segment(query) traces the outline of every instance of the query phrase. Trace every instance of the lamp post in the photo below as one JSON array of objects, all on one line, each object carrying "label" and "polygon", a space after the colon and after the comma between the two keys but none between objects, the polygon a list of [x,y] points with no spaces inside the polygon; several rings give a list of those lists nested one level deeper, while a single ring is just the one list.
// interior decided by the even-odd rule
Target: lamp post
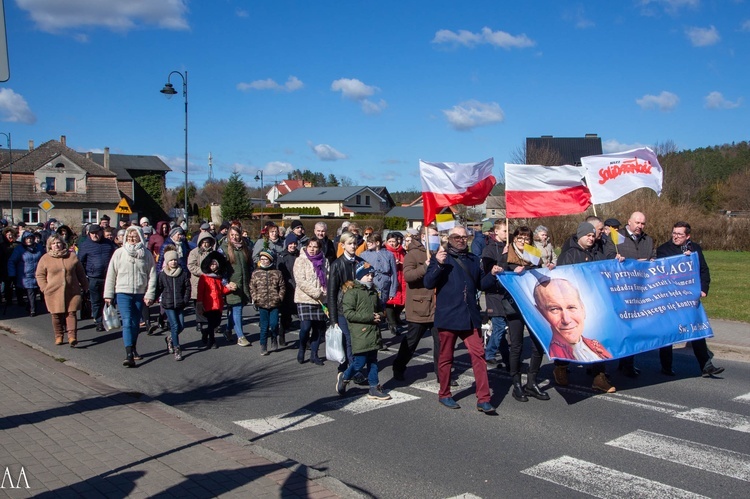
[{"label": "lamp post", "polygon": [[177,94],[177,92],[171,83],[171,76],[175,74],[179,75],[182,79],[183,83],[183,95],[185,102],[185,125],[184,129],[185,135],[184,173],[185,174],[184,185],[185,191],[184,195],[185,199],[185,219],[187,223],[189,205],[188,202],[188,79],[188,73],[185,69],[184,74],[178,71],[171,71],[168,76],[168,81],[160,92],[164,94],[168,99]]},{"label": "lamp post", "polygon": [[260,226],[260,230],[263,231],[263,216],[265,201],[263,190],[264,189],[263,182],[263,174],[262,170],[258,170],[254,178],[255,182],[260,181],[261,187],[261,205]]},{"label": "lamp post", "polygon": [[13,185],[12,170],[13,160],[12,153],[11,136],[10,132],[6,133],[0,132],[0,135],[6,136],[10,159],[9,164],[9,176],[10,206],[10,213],[11,223],[14,223],[13,204]]}]

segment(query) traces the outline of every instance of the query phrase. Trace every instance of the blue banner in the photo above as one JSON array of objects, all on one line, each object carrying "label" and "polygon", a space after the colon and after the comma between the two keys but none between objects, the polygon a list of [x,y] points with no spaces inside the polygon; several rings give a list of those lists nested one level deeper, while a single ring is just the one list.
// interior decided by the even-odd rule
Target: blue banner
[{"label": "blue banner", "polygon": [[711,337],[713,333],[704,309],[700,302],[700,284],[698,254],[693,252],[690,256],[682,255],[649,261],[626,260],[622,262],[609,260],[557,267],[553,270],[541,269],[526,271],[521,274],[505,272],[496,276],[515,301],[529,329],[541,343],[550,358],[588,363],[619,358],[682,342]]}]

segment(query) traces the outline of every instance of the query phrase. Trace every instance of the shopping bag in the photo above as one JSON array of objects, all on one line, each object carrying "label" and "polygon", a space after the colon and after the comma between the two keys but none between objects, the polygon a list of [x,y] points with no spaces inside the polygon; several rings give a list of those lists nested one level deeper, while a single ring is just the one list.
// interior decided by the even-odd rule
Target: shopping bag
[{"label": "shopping bag", "polygon": [[82,296],[82,304],[80,312],[80,320],[88,320],[92,318],[92,305],[90,299],[90,292],[84,292]]},{"label": "shopping bag", "polygon": [[103,322],[104,326],[108,331],[122,327],[121,320],[118,311],[114,305],[110,304],[105,304],[103,310]]},{"label": "shopping bag", "polygon": [[326,360],[343,363],[346,359],[343,342],[343,334],[338,324],[333,323],[327,330],[325,335],[326,347]]}]

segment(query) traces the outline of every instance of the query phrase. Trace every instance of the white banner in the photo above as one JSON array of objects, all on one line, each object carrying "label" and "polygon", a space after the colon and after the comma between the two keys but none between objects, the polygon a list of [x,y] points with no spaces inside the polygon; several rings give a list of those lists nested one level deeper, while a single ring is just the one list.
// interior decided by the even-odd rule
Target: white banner
[{"label": "white banner", "polygon": [[663,172],[656,155],[650,148],[641,148],[618,153],[582,157],[581,161],[586,170],[585,178],[594,204],[599,204],[613,201],[639,188],[650,188],[660,195],[662,190]]}]

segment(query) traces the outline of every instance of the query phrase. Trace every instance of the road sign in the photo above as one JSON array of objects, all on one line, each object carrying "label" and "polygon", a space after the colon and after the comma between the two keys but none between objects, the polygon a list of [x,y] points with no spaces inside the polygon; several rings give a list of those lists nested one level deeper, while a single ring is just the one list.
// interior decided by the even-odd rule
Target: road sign
[{"label": "road sign", "polygon": [[54,208],[54,204],[48,199],[45,199],[37,205],[40,207],[45,213],[47,213]]},{"label": "road sign", "polygon": [[133,213],[131,208],[126,199],[122,198],[120,202],[116,208],[114,209],[115,213],[126,215],[129,215]]}]

